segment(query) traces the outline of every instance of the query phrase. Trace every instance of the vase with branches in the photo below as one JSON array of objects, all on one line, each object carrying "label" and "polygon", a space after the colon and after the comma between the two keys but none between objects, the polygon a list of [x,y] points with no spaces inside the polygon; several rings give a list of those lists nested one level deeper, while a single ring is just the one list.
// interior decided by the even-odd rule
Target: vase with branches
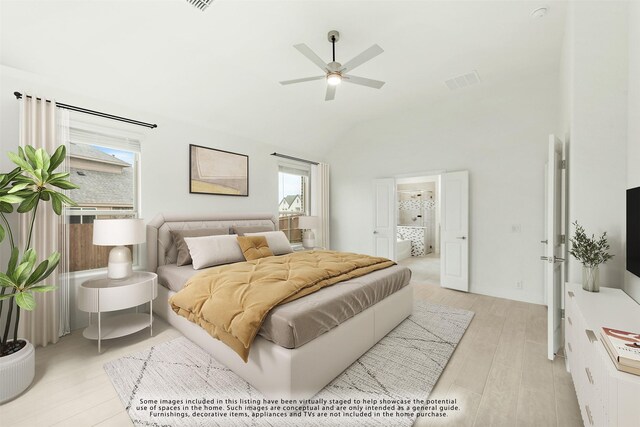
[{"label": "vase with branches", "polygon": [[[21,310],[32,311],[36,305],[34,293],[53,291],[57,286],[40,284],[58,267],[61,255],[57,252],[48,254],[47,258],[38,262],[38,255],[32,247],[36,214],[48,201],[55,214],[61,215],[64,206],[73,206],[77,204],[58,190],[68,190],[79,188],[69,181],[69,172],[54,172],[66,157],[66,148],[60,145],[51,156],[42,148],[36,149],[31,146],[18,148],[18,153],[8,153],[9,158],[17,166],[11,172],[0,174],[0,242],[7,241],[10,247],[10,257],[5,270],[0,272],[0,319],[5,318],[4,330],[0,330],[0,358],[16,353],[26,345],[26,341],[17,339]],[[16,236],[6,215],[14,213],[14,204],[18,214],[28,215],[28,233],[23,247],[19,247]]]},{"label": "vase with branches", "polygon": [[583,264],[583,289],[593,292],[599,292],[599,266],[611,259],[614,255],[609,254],[610,245],[608,244],[606,230],[598,239],[594,234],[590,237],[586,234],[585,230],[576,220],[573,224],[575,227],[575,234],[573,238],[570,238],[571,246],[569,253],[575,258]]}]

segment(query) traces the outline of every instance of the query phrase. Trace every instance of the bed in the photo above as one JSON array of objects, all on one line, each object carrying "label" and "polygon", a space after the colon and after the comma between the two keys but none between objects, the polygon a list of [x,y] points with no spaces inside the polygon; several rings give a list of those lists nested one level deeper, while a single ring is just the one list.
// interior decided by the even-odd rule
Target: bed
[{"label": "bed", "polygon": [[[158,273],[160,286],[154,312],[257,389],[267,397],[292,398],[307,398],[313,396],[409,315],[412,309],[412,290],[409,284],[410,271],[404,267],[393,266],[321,290],[315,293],[279,306],[272,310],[252,345],[247,363],[222,342],[213,338],[201,327],[174,313],[167,301],[190,277],[198,272],[190,266],[175,266],[176,251],[170,234],[170,230],[243,226],[268,227],[277,230],[275,217],[267,212],[244,214],[175,215],[159,214],[147,225],[147,269]],[[327,301],[340,300],[338,307]]]}]

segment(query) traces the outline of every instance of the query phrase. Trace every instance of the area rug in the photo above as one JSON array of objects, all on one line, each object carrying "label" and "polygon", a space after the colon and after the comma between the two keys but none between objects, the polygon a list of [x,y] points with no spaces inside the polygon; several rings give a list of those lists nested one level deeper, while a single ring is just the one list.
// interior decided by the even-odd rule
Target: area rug
[{"label": "area rug", "polygon": [[112,382],[132,421],[137,426],[362,426],[411,426],[419,414],[431,409],[438,410],[438,406],[431,406],[427,398],[472,319],[473,312],[417,301],[412,314],[316,395],[307,401],[287,402],[268,400],[259,392],[185,337],[181,337],[105,364],[104,369]]}]

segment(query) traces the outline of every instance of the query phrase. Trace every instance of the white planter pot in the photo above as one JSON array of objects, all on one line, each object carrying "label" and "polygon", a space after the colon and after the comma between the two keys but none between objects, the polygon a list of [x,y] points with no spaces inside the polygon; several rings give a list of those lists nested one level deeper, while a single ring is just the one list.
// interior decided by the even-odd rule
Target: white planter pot
[{"label": "white planter pot", "polygon": [[33,345],[27,340],[27,344],[19,351],[8,356],[0,357],[0,404],[12,399],[26,390],[33,381],[35,373],[35,353]]},{"label": "white planter pot", "polygon": [[599,266],[598,265],[590,267],[583,265],[583,271],[582,286],[584,290],[591,292],[599,292],[600,285],[599,274]]}]

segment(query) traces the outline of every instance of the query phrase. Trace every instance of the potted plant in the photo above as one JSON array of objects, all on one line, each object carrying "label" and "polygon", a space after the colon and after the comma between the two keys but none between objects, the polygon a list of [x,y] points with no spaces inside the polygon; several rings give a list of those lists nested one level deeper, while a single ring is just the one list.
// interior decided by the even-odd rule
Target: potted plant
[{"label": "potted plant", "polygon": [[[0,270],[0,319],[5,319],[5,323],[0,330],[0,404],[11,399],[24,391],[32,382],[35,370],[34,346],[26,340],[18,338],[18,328],[22,310],[32,311],[36,306],[34,292],[49,292],[57,287],[40,284],[59,266],[60,254],[54,251],[44,260],[37,262],[38,254],[31,246],[37,210],[48,201],[55,214],[61,215],[63,206],[76,204],[70,199],[55,188],[66,190],[79,188],[68,180],[69,173],[55,173],[55,169],[64,161],[66,154],[65,146],[59,146],[51,156],[44,150],[28,146],[18,149],[18,153],[9,153],[8,156],[17,167],[8,173],[0,174],[0,242],[7,241],[10,247],[10,257],[5,270]],[[15,204],[17,213],[29,216],[29,227],[25,247],[18,247],[15,234],[6,216],[14,211]]]},{"label": "potted plant", "polygon": [[610,248],[606,236],[606,230],[597,240],[594,234],[590,237],[585,234],[585,230],[576,220],[573,224],[576,228],[574,237],[570,239],[572,246],[569,253],[583,264],[582,288],[591,292],[599,292],[599,266],[614,257],[607,252]]}]

